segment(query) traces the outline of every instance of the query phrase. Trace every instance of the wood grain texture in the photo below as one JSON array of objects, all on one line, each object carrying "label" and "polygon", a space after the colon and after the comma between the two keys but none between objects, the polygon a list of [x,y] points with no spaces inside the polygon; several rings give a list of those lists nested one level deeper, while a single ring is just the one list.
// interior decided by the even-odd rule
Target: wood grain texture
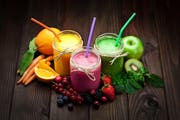
[{"label": "wood grain texture", "polygon": [[13,4],[15,3],[9,3],[10,1],[8,0],[6,1],[1,1],[1,10],[0,10],[2,14],[1,13],[0,28],[0,49],[1,53],[0,60],[1,60],[0,65],[1,66],[0,73],[1,78],[0,83],[0,94],[1,98],[0,103],[0,119],[3,120],[7,120],[10,118],[11,112],[12,100],[14,92],[14,86],[16,79],[16,75],[17,59],[19,55],[19,50],[20,44],[18,44],[22,32],[22,28],[19,26],[21,26],[23,21],[24,21],[23,16],[25,16],[26,12],[27,11],[21,12],[22,9],[26,9],[24,7],[19,4],[15,5]]},{"label": "wood grain texture", "polygon": [[[180,8],[177,0],[153,0],[149,1],[145,0],[97,0],[52,0],[28,0],[24,1],[16,0],[1,0],[0,4],[0,52],[1,50],[0,63],[1,68],[0,71],[1,80],[0,78],[0,119],[3,120],[102,120],[180,120],[180,93],[179,81],[180,75],[180,40],[179,42],[180,34],[180,15],[178,12]],[[123,36],[130,35],[135,35],[141,38],[145,47],[145,53],[142,59],[144,65],[148,68],[151,73],[155,73],[162,77],[165,83],[165,88],[159,89],[148,86],[146,86],[144,90],[139,91],[132,95],[123,94],[116,96],[116,100],[110,103],[101,105],[100,109],[96,110],[91,106],[86,105],[76,106],[72,112],[68,111],[66,105],[62,108],[57,107],[56,100],[57,94],[51,89],[49,85],[41,83],[36,80],[26,87],[22,85],[16,85],[16,81],[20,78],[15,74],[20,60],[28,47],[28,42],[43,28],[30,21],[31,16],[43,22],[49,26],[56,27],[61,30],[65,30],[69,29],[77,31],[81,36],[84,42],[83,44],[86,45],[89,32],[93,16],[97,16],[96,24],[91,45],[93,46],[96,37],[101,34],[107,32],[118,33],[121,27],[133,12],[137,13],[136,17],[123,33]]]},{"label": "wood grain texture", "polygon": [[[10,119],[13,120],[31,120],[33,119],[38,120],[42,119],[43,120],[47,120],[49,119],[49,115],[50,105],[49,107],[51,91],[49,86],[36,81],[38,80],[36,78],[31,84],[26,87],[22,85],[18,85],[15,83],[14,95],[13,97],[11,114]],[[22,35],[18,38],[20,39],[19,44],[21,45],[19,49],[19,56],[17,60],[19,64],[20,59],[21,61],[22,56],[27,49],[28,49],[28,45],[29,41],[33,39],[38,32],[42,29],[41,27],[35,24],[30,21],[30,17],[34,17],[43,21],[47,19],[43,18],[44,14],[43,13],[47,11],[47,7],[40,7],[41,3],[40,1],[32,2],[34,1],[28,1],[28,3],[22,5],[26,6],[24,10],[26,10],[26,16],[24,16],[24,24],[20,27],[22,27]],[[16,76],[16,80],[20,79]],[[38,6],[35,5],[39,4],[38,5]]]},{"label": "wood grain texture", "polygon": [[127,96],[128,95],[124,94],[120,96],[116,96],[116,99],[111,103],[104,104],[100,106],[100,109],[96,110],[92,107],[94,106],[91,106],[90,113],[90,120],[101,120],[99,119],[108,120],[128,120],[128,111],[127,100]]},{"label": "wood grain texture", "polygon": [[[180,51],[179,40],[179,36],[180,30],[176,27],[180,25],[180,23],[175,21],[180,20],[180,15],[178,12],[177,14],[178,2],[173,2],[169,3],[164,6],[160,6],[156,15],[155,20],[156,18],[157,32],[157,39],[159,43],[160,48],[159,52],[160,52],[162,68],[163,76],[165,83],[165,88],[167,103],[168,107],[167,108],[169,115],[169,119],[171,120],[178,119],[176,120],[180,119],[180,102],[179,104],[180,96],[179,91],[180,91],[179,87],[178,87],[180,83],[178,79],[179,79],[179,74],[180,56],[179,49]],[[158,6],[164,2],[162,1],[157,1],[156,6]],[[170,20],[169,18],[170,16]],[[168,25],[168,29],[167,27]]]},{"label": "wood grain texture", "polygon": [[[148,69],[150,73],[155,73],[162,77],[161,68],[161,63],[159,53],[159,45],[157,41],[157,34],[156,30],[155,21],[153,13],[155,13],[153,3],[154,5],[154,1],[141,1],[134,7],[133,7],[137,13],[137,17],[137,18],[134,22],[134,24],[132,24],[131,29],[128,33],[129,34],[136,33],[142,40],[145,46],[145,53],[142,59],[144,64]],[[166,103],[165,94],[163,89],[159,89],[150,87],[146,87],[144,90],[140,91],[133,95],[129,95],[129,114],[130,120],[139,119],[145,119],[149,120],[153,119],[157,120],[162,119],[167,120],[168,118]],[[143,9],[137,9],[141,7]],[[142,16],[140,17],[138,17],[138,16]]]}]

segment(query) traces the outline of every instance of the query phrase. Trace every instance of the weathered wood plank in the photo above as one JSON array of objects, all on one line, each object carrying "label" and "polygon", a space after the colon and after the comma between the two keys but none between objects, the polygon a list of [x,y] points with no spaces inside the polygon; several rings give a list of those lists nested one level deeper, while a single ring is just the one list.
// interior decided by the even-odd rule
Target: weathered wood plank
[{"label": "weathered wood plank", "polygon": [[[18,44],[20,40],[20,38],[22,31],[21,25],[22,25],[24,19],[22,18],[25,16],[26,12],[25,13],[25,7],[20,4],[15,4],[15,3],[8,0],[6,1],[1,1],[0,4],[0,11],[1,15],[0,22],[0,52],[1,50],[0,61],[1,59],[0,66],[1,66],[0,73],[1,78],[0,83],[0,94],[1,98],[0,103],[0,119],[3,120],[8,120],[10,117],[11,105],[13,94],[15,79],[16,73],[17,61],[20,44]],[[22,3],[26,3],[25,1]],[[20,11],[24,10],[23,12]]]},{"label": "weathered wood plank", "polygon": [[[26,87],[22,85],[15,85],[15,88],[14,93],[12,106],[11,117],[12,120],[28,119],[30,120],[34,119],[41,120],[39,119],[45,120],[49,120],[50,100],[51,91],[50,86],[49,86],[39,82],[38,83],[36,78],[31,84]],[[51,18],[55,18],[55,14],[51,14],[56,12],[56,9],[51,9],[53,8],[57,8],[56,3],[57,2],[51,2],[51,4],[50,4],[46,1],[43,2],[43,5],[41,0],[37,1],[29,1],[27,5],[25,6],[27,9],[26,17],[25,22],[23,26],[23,31],[22,36],[18,38],[21,39],[20,43],[21,45],[19,55],[20,53],[20,55],[17,61],[19,62],[22,57],[22,56],[26,50],[27,50],[29,41],[43,28],[35,24],[30,21],[30,18],[33,17],[42,21],[48,25],[51,26],[55,26],[56,20],[54,19],[49,19]],[[18,79],[19,77],[15,78]]]},{"label": "weathered wood plank", "polygon": [[163,78],[165,82],[165,88],[167,103],[168,108],[167,108],[170,120],[179,120],[180,118],[180,105],[179,100],[180,102],[180,96],[179,92],[180,90],[179,86],[180,82],[179,83],[180,71],[179,69],[180,65],[180,53],[180,49],[179,45],[180,45],[179,39],[180,35],[179,36],[180,31],[178,28],[180,25],[179,21],[180,15],[177,11],[179,10],[179,6],[178,1],[171,2],[167,1],[166,0],[166,4],[163,7],[162,4],[165,1],[159,0],[161,1],[156,1],[156,5],[155,7],[157,12],[155,14],[156,25],[158,29],[157,30],[157,39],[159,44],[160,52],[160,57],[162,65]]},{"label": "weathered wood plank", "polygon": [[94,109],[92,105],[91,107],[90,112],[90,120],[102,120],[100,119],[105,120],[128,120],[128,112],[127,99],[127,95],[125,94],[121,95],[117,95],[115,100],[111,103],[109,103],[101,105],[99,109],[97,110]]},{"label": "weathered wood plank", "polygon": [[[145,53],[142,60],[144,64],[148,69],[150,73],[154,73],[157,74],[162,77],[161,68],[161,64],[157,40],[156,28],[153,13],[155,12],[153,8],[153,1],[134,1],[133,4],[133,8],[137,13],[137,15],[133,23],[127,29],[127,33],[128,35],[133,34],[141,38],[145,46]],[[168,119],[166,103],[164,89],[159,89],[151,87],[145,87],[145,89],[137,92],[137,93],[128,96],[129,104],[129,119],[132,120],[137,120],[141,119],[146,120],[150,120],[155,119],[160,120],[164,120]],[[123,7],[126,8],[127,4]],[[124,11],[128,11],[125,8]]]}]

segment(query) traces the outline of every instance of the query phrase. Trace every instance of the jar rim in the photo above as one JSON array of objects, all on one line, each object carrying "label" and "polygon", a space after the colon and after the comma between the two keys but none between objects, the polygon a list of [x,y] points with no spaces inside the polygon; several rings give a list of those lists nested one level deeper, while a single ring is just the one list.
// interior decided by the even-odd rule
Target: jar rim
[{"label": "jar rim", "polygon": [[105,33],[98,35],[98,36],[95,40],[94,48],[96,49],[101,56],[114,57],[120,54],[121,54],[123,48],[123,44],[121,43],[120,45],[120,41],[118,45],[119,45],[119,49],[115,50],[117,51],[113,51],[110,53],[106,53],[102,51],[105,49],[101,50],[100,50],[97,44],[101,39],[102,41],[102,38],[107,37],[111,37],[116,38],[119,36],[117,34],[113,33]]},{"label": "jar rim", "polygon": [[[56,35],[59,36],[62,34],[69,33],[73,34],[72,33],[78,36],[79,38],[79,42],[68,47],[69,48],[59,45],[63,50],[68,50],[66,49],[71,50],[71,49],[74,50],[76,49],[72,49],[73,47],[79,45],[80,43],[81,47],[83,45],[83,41],[79,33],[73,30],[62,30],[62,32],[61,30],[59,34]],[[61,50],[57,49],[57,46],[55,45],[57,41],[56,37],[54,37],[53,40],[52,45],[53,49],[54,49],[59,52],[61,52]]]},{"label": "jar rim", "polygon": [[99,66],[101,63],[101,58],[99,54],[97,52],[93,47],[89,47],[89,52],[93,53],[96,57],[97,55],[97,60],[96,64],[86,67],[82,66],[83,65],[78,65],[73,59],[74,56],[81,52],[86,52],[86,47],[88,46],[84,46],[80,48],[75,50],[76,51],[72,52],[70,60],[70,64],[74,66],[74,67],[78,67],[88,69],[89,70],[96,69],[98,65]]}]

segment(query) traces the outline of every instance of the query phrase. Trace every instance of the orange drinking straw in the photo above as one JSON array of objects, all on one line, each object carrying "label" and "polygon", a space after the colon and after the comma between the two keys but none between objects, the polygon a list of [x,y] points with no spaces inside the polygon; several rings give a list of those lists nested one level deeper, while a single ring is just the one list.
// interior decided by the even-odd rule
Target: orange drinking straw
[{"label": "orange drinking straw", "polygon": [[43,23],[33,18],[31,18],[31,22],[32,21],[37,24],[47,29],[53,33],[56,38],[57,38],[59,42],[61,41],[58,36],[54,31],[49,28],[51,27],[49,27]]}]

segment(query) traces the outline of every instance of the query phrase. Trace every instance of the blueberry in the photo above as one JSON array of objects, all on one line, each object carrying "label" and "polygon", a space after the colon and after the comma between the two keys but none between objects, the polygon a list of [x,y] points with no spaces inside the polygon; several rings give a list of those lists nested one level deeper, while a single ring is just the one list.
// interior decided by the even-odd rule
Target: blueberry
[{"label": "blueberry", "polygon": [[60,93],[57,97],[57,99],[63,99],[63,95],[61,94]]},{"label": "blueberry", "polygon": [[64,105],[64,100],[62,99],[57,99],[57,104],[60,108],[61,107]]},{"label": "blueberry", "polygon": [[69,100],[69,98],[67,96],[63,96],[63,98],[61,98],[65,101],[63,102],[68,102]]},{"label": "blueberry", "polygon": [[70,103],[68,105],[68,110],[71,111],[73,110],[73,105],[74,104]]}]

